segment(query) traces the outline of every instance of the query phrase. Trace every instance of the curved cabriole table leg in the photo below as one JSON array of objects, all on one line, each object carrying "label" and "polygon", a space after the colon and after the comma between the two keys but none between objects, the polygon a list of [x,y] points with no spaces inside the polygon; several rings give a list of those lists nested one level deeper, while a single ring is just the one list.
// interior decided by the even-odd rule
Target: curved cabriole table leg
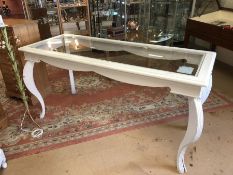
[{"label": "curved cabriole table leg", "polygon": [[7,168],[6,158],[4,153],[2,149],[0,147],[0,168]]},{"label": "curved cabriole table leg", "polygon": [[177,168],[179,172],[179,173],[183,173],[187,172],[187,170],[184,161],[184,157],[186,150],[190,144],[196,141],[200,138],[203,128],[204,119],[203,116],[203,110],[202,106],[204,102],[205,102],[209,95],[212,87],[212,75],[210,75],[209,83],[207,87],[203,87],[201,90],[200,94],[200,98],[191,98],[191,96],[188,100],[189,104],[189,114],[188,125],[186,133],[179,147],[177,158]]},{"label": "curved cabriole table leg", "polygon": [[33,70],[35,62],[30,60],[28,60],[25,65],[23,71],[23,77],[24,83],[27,88],[39,101],[41,105],[42,109],[40,116],[40,118],[44,118],[45,114],[45,104],[43,99],[40,93],[36,87],[33,75]]},{"label": "curved cabriole table leg", "polygon": [[202,132],[203,126],[203,112],[201,100],[197,98],[189,98],[189,114],[188,127],[184,138],[181,143],[178,151],[177,160],[177,168],[179,172],[179,173],[183,173],[187,172],[186,167],[184,161],[184,157],[186,150],[190,144],[196,141],[200,136]]}]

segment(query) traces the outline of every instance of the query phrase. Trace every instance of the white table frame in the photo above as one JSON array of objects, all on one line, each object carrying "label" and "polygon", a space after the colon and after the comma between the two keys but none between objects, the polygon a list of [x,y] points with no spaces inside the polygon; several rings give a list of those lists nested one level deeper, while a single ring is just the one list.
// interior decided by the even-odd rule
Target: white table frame
[{"label": "white table frame", "polygon": [[[92,71],[115,80],[136,85],[154,87],[170,87],[172,93],[183,95],[188,97],[189,109],[189,115],[187,131],[179,147],[177,157],[177,168],[180,174],[187,171],[184,161],[184,157],[187,147],[192,143],[198,140],[201,135],[203,128],[203,110],[202,106],[211,91],[212,83],[212,71],[216,55],[214,52],[202,51],[187,49],[162,46],[151,45],[112,40],[109,40],[97,38],[90,38],[94,41],[101,42],[107,42],[111,45],[120,45],[122,50],[127,50],[127,47],[138,46],[146,48],[152,48],[164,50],[171,50],[179,52],[202,54],[204,58],[199,69],[199,72],[197,76],[193,76],[177,73],[152,69],[129,65],[101,60],[69,54],[37,49],[32,47],[34,44],[41,44],[45,41],[43,41],[30,45],[18,49],[24,52],[27,61],[24,67],[23,74],[23,79],[25,84],[28,89],[39,101],[42,107],[42,111],[39,118],[44,118],[45,114],[45,104],[43,99],[34,82],[33,72],[34,64],[42,61],[56,67],[69,70],[69,74],[70,76],[72,93],[76,93],[74,82],[73,71]],[[89,38],[85,36],[77,36],[82,39]],[[67,36],[73,36],[70,34],[63,34]]]},{"label": "white table frame", "polygon": [[[0,168],[7,168],[6,158],[4,153],[2,149],[0,147]],[[1,171],[1,170],[0,169],[0,171]]]}]

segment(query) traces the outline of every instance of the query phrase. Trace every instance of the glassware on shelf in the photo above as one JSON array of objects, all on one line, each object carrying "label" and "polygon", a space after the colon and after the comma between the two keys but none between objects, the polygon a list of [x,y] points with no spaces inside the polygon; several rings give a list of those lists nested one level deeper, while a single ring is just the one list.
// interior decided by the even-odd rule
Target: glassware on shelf
[{"label": "glassware on shelf", "polygon": [[122,39],[124,38],[124,1],[122,0],[92,0],[90,1],[91,21],[91,32],[92,36],[99,37],[107,38]]},{"label": "glassware on shelf", "polygon": [[108,31],[116,27],[121,27],[122,31],[121,33],[125,37],[114,37],[117,39],[121,39],[131,41],[147,43],[166,44],[172,44],[172,42],[178,42],[183,41],[186,21],[189,16],[191,10],[192,0],[113,0],[115,1],[107,0],[91,0],[90,6],[91,16],[91,30],[92,36],[102,37],[107,38],[114,38]]},{"label": "glassware on shelf", "polygon": [[88,1],[86,0],[58,0],[60,1],[56,1],[56,8],[58,12],[59,21],[59,25],[60,33],[67,33],[78,34],[89,35],[89,10]]}]

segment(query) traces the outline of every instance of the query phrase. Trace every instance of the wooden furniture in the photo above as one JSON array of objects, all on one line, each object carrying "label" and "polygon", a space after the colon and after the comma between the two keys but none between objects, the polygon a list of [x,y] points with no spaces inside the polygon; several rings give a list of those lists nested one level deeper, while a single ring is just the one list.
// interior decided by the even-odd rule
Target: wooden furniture
[{"label": "wooden furniture", "polygon": [[185,47],[188,47],[190,36],[196,37],[206,41],[210,42],[211,46],[211,50],[215,50],[215,49],[217,45],[228,49],[233,50],[233,30],[228,30],[223,28],[224,25],[229,25],[233,27],[233,11],[227,10],[220,10],[215,12],[207,14],[201,16],[188,19],[187,22],[185,34],[185,38],[184,43]]},{"label": "wooden furniture", "polygon": [[1,130],[6,128],[8,124],[7,117],[4,111],[1,102],[0,105],[0,132]]},{"label": "wooden furniture", "polygon": [[42,40],[52,37],[51,31],[50,30],[50,26],[48,21],[48,17],[47,10],[46,8],[31,8],[31,19],[33,20],[37,20],[38,26],[39,31],[41,40]]},{"label": "wooden furniture", "polygon": [[[59,24],[59,28],[60,34],[66,33],[70,33],[84,35],[90,35],[90,20],[89,13],[90,15],[89,9],[89,5],[88,0],[78,1],[79,2],[74,1],[73,3],[71,2],[67,2],[63,0],[59,1],[56,1],[56,8],[58,16]],[[81,24],[83,21],[85,25],[85,29],[82,30],[80,26],[80,22]],[[75,13],[71,14],[68,12],[66,11],[73,10],[73,12],[75,8],[78,13]],[[74,26],[72,27],[65,27],[67,26]]]},{"label": "wooden furniture", "polygon": [[92,71],[110,78],[123,82],[136,85],[156,87],[170,87],[172,93],[183,95],[188,97],[189,107],[189,118],[187,131],[185,136],[180,145],[177,156],[177,168],[180,173],[184,173],[186,170],[184,162],[184,155],[188,146],[199,138],[201,134],[203,126],[203,112],[202,105],[205,101],[210,93],[212,82],[212,71],[216,55],[214,52],[202,51],[153,45],[137,43],[83,36],[63,34],[44,41],[38,42],[31,45],[18,48],[25,53],[25,57],[27,61],[24,67],[23,75],[25,84],[31,93],[35,95],[40,102],[42,107],[41,118],[45,117],[45,104],[43,99],[36,87],[33,80],[33,68],[35,63],[42,61],[57,67],[69,70],[70,75],[71,87],[72,93],[76,93],[74,80],[74,76],[72,70],[79,71]]},{"label": "wooden furniture", "polygon": [[[39,41],[40,41],[40,35],[38,30],[38,26],[36,22],[30,20],[20,19],[7,19],[3,21],[6,23],[4,24],[8,25],[7,29],[11,42],[13,46],[20,71],[22,73],[23,66],[25,62],[23,53],[18,51],[18,47],[19,47]],[[6,95],[9,97],[13,97],[20,98],[20,94],[17,88],[14,73],[8,58],[8,55],[6,49],[0,49],[0,69],[2,73],[6,88]],[[46,67],[45,63],[39,63],[35,68],[34,73],[35,81],[38,87],[41,91],[44,97],[49,91],[49,85]],[[28,93],[30,101],[34,104],[36,102],[34,97],[32,96]]]}]

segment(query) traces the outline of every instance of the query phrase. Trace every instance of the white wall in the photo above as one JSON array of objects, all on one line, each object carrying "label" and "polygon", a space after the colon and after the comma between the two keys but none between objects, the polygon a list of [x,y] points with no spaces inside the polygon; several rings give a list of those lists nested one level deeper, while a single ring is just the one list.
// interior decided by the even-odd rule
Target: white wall
[{"label": "white wall", "polygon": [[233,66],[233,51],[231,51],[227,49],[221,47],[217,47],[217,58],[218,60],[228,64],[232,66]]},{"label": "white wall", "polygon": [[[217,55],[217,59],[220,61],[230,65],[233,66],[233,51],[229,50],[219,46],[218,45],[216,49]],[[210,47],[210,43],[200,39],[196,38],[195,39],[195,43],[198,47],[199,46],[204,49],[209,49]]]},{"label": "white wall", "polygon": [[221,0],[221,5],[224,7],[229,8],[233,8],[233,1],[231,0]]},{"label": "white wall", "polygon": [[[232,66],[233,66],[233,51],[231,51],[221,47],[217,47],[217,59]],[[232,8],[233,10],[233,0],[221,0],[221,4],[222,6],[228,8]],[[233,44],[233,41],[232,42]]]}]

